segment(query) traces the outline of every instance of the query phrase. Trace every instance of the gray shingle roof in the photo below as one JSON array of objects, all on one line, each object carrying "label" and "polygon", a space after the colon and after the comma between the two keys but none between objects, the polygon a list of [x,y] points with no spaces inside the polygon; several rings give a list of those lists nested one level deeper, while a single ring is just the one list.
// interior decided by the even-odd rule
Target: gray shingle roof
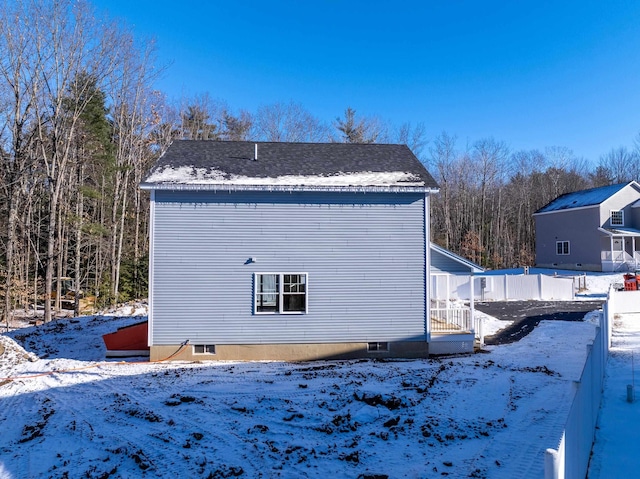
[{"label": "gray shingle roof", "polygon": [[[437,189],[437,183],[406,145],[384,144],[304,143],[236,142],[179,140],[172,143],[166,152],[152,168],[141,186],[149,189],[185,185],[221,185],[239,187],[257,186],[266,187],[379,187]],[[257,144],[257,159],[253,158]]]},{"label": "gray shingle roof", "polygon": [[602,187],[594,188],[565,194],[560,196],[538,210],[535,214],[543,213],[597,205],[601,203],[628,185],[630,183],[622,183],[620,184],[610,185]]}]

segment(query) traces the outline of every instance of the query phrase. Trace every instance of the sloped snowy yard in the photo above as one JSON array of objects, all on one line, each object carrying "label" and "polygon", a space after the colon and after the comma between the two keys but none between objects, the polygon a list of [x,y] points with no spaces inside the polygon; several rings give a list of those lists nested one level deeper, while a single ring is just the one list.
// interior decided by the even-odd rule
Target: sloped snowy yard
[{"label": "sloped snowy yard", "polygon": [[123,325],[139,321],[140,317],[97,316],[57,321],[46,326],[28,328],[0,336],[4,351],[0,359],[0,478],[39,477],[260,477],[484,477],[488,478],[543,477],[543,450],[557,444],[573,382],[580,376],[588,342],[595,336],[592,322],[545,321],[521,342],[489,349],[487,353],[441,359],[401,361],[327,361],[307,363],[256,362],[170,363],[105,362],[101,335]]}]

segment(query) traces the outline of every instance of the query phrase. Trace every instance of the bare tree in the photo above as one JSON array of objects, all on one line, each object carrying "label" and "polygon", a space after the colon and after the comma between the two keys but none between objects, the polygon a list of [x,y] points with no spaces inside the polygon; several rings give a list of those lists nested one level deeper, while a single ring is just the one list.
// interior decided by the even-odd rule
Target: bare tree
[{"label": "bare tree", "polygon": [[545,188],[544,196],[550,200],[567,192],[579,190],[582,186],[581,181],[573,181],[582,175],[577,172],[588,171],[587,167],[581,160],[576,157],[571,149],[564,147],[553,146],[545,148],[545,156],[549,166],[546,171],[546,180],[541,184]]},{"label": "bare tree", "polygon": [[509,243],[509,251],[505,253],[505,265],[529,265],[533,264],[535,244],[535,235],[533,213],[545,203],[540,198],[540,194],[533,189],[533,175],[539,175],[546,169],[547,159],[539,150],[522,151],[515,152],[511,155],[510,162],[513,166],[511,177],[505,186],[505,196],[509,199],[506,203],[506,214],[508,230],[504,234]]},{"label": "bare tree", "polygon": [[35,176],[33,148],[34,148],[34,127],[33,114],[37,85],[28,68],[38,57],[32,38],[23,34],[22,30],[28,9],[23,3],[9,4],[5,3],[0,8],[0,76],[0,88],[3,104],[0,110],[0,145],[2,188],[6,204],[6,229],[5,250],[6,269],[4,273],[4,318],[8,329],[12,310],[12,286],[15,281],[14,274],[18,244],[17,228],[21,209],[26,204],[28,193],[34,191],[33,186],[29,187],[29,177],[33,181]]},{"label": "bare tree", "polygon": [[[61,252],[59,204],[70,172],[71,151],[81,114],[91,98],[92,81],[99,83],[111,72],[117,59],[118,39],[114,26],[98,22],[87,4],[81,1],[61,0],[53,3],[34,2],[29,4],[29,25],[24,27],[24,34],[30,35],[38,53],[34,64],[30,65],[30,73],[35,77],[34,84],[35,109],[39,158],[43,170],[46,174],[46,189],[48,201],[48,218],[45,284],[45,322],[51,319],[51,297],[54,269],[58,256]],[[78,99],[70,105],[65,100],[72,90]]]},{"label": "bare tree", "polygon": [[[491,138],[475,141],[472,151],[472,160],[477,173],[480,206],[479,217],[479,246],[482,251],[486,250],[489,256],[493,258],[498,252],[492,239],[503,234],[503,209],[504,205],[502,191],[502,187],[509,165],[507,161],[509,152],[505,143]],[[496,262],[492,259],[490,263]]]},{"label": "bare tree", "polygon": [[437,208],[434,210],[435,216],[441,224],[440,229],[443,236],[442,241],[444,248],[451,248],[451,244],[453,236],[453,228],[451,216],[452,211],[451,204],[455,171],[454,166],[457,159],[456,144],[456,137],[443,132],[434,139],[432,145],[429,149],[430,157],[428,164],[430,170],[436,176],[436,180],[440,187],[440,193],[434,201]]},{"label": "bare tree", "polygon": [[600,173],[609,178],[612,183],[622,183],[640,179],[640,155],[635,151],[630,151],[625,147],[613,148],[608,152],[600,157],[598,166]]},{"label": "bare tree", "polygon": [[397,130],[393,142],[407,145],[417,157],[419,159],[424,162],[425,160],[424,155],[424,151],[428,143],[428,139],[426,133],[426,126],[421,122],[414,126],[409,122],[402,124]]},{"label": "bare tree", "polygon": [[180,109],[167,100],[166,96],[161,92],[156,90],[151,92],[152,100],[150,107],[153,121],[152,126],[152,130],[150,133],[150,146],[158,155],[162,155],[173,141],[181,137],[182,133],[180,128],[181,120]]},{"label": "bare tree", "polygon": [[299,103],[289,102],[288,104],[282,103],[277,103],[260,107],[255,115],[254,122],[255,139],[276,142],[319,142],[326,141],[329,136],[329,130],[322,122],[313,116]]},{"label": "bare tree", "polygon": [[[121,52],[121,60],[113,71],[108,83],[113,101],[112,111],[113,137],[115,145],[115,167],[113,199],[111,211],[112,232],[110,254],[111,276],[111,299],[113,305],[118,300],[124,237],[131,193],[133,194],[135,218],[134,227],[134,269],[136,275],[140,252],[140,230],[141,198],[138,186],[146,169],[150,166],[149,138],[154,126],[153,95],[149,88],[155,75],[153,68],[154,44],[148,44],[147,49],[141,52],[130,47]],[[203,139],[211,139],[212,130],[207,123],[191,124],[192,132]],[[133,44],[131,39],[127,44]]]}]

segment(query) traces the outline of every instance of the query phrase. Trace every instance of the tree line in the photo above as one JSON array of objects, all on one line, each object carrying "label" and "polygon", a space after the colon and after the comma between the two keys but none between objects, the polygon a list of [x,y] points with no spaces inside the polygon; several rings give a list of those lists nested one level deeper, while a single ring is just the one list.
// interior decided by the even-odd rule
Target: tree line
[{"label": "tree line", "polygon": [[163,69],[156,64],[154,42],[139,42],[125,26],[97,15],[89,2],[80,0],[17,0],[0,5],[0,278],[3,316],[8,326],[13,311],[42,303],[46,322],[50,320],[61,303],[50,300],[61,289],[61,278],[74,278],[77,288],[97,298],[99,308],[147,295],[149,199],[138,187],[146,171],[174,139],[298,142],[406,143],[437,179],[441,191],[433,199],[432,229],[435,242],[484,266],[493,268],[534,263],[533,212],[560,194],[592,186],[599,186],[638,178],[640,171],[640,149],[617,148],[601,158],[595,169],[566,148],[556,147],[530,151],[511,151],[505,143],[488,137],[462,146],[455,136],[444,132],[429,138],[423,124],[394,126],[378,118],[362,116],[349,106],[331,122],[324,122],[294,101],[259,106],[255,111],[236,110],[207,93],[173,100],[153,86]]}]

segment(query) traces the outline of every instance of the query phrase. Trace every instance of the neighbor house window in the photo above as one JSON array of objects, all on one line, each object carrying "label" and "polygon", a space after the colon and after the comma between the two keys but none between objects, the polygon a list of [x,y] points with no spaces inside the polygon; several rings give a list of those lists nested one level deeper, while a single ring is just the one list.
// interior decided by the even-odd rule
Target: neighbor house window
[{"label": "neighbor house window", "polygon": [[610,225],[613,226],[623,226],[624,224],[624,217],[623,213],[625,213],[621,210],[612,210],[611,212],[610,221]]},{"label": "neighbor house window", "polygon": [[570,252],[569,241],[558,241],[556,242],[556,246],[557,254],[560,255],[569,255]]},{"label": "neighbor house window", "polygon": [[307,273],[255,273],[255,293],[254,297],[255,309],[254,313],[270,313],[274,314],[303,313],[307,312]]}]

